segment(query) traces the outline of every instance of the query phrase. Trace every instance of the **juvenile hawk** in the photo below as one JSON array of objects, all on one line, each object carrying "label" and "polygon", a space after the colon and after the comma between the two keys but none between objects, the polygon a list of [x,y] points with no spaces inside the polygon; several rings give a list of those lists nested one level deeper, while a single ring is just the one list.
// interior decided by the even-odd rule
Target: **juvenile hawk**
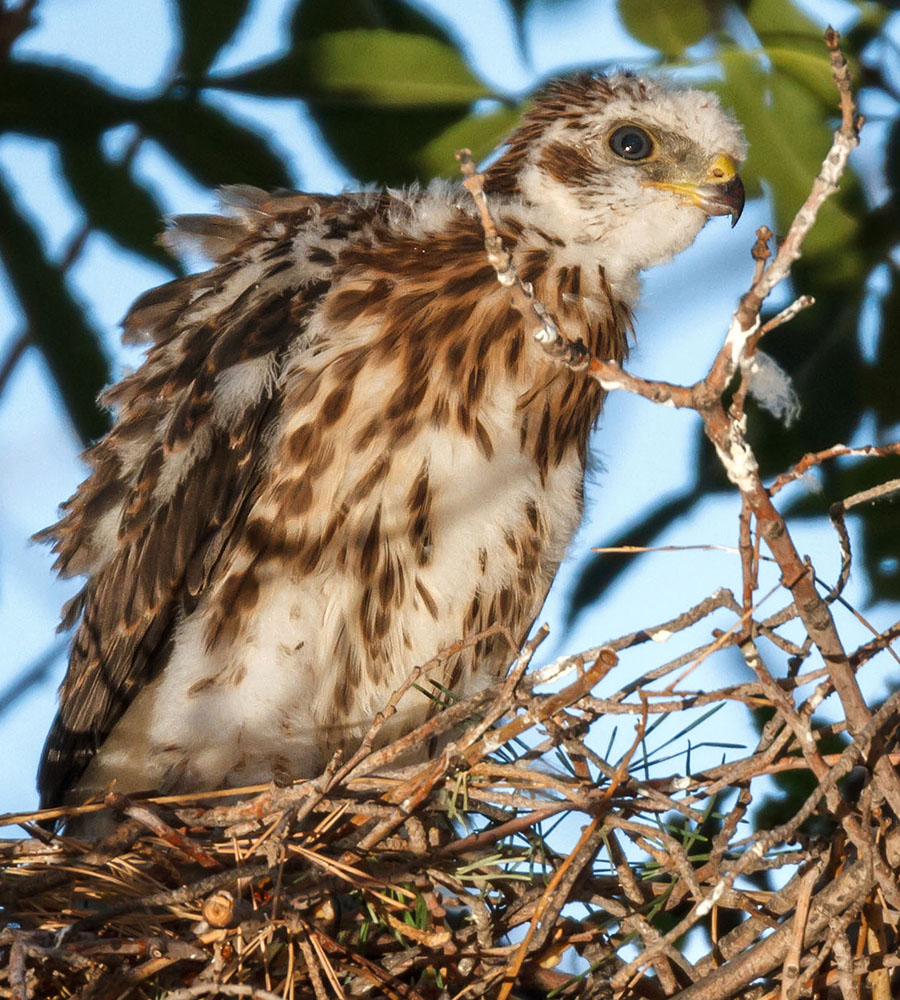
[{"label": "juvenile hawk", "polygon": [[[170,282],[139,297],[124,321],[126,340],[149,343],[145,362],[102,397],[117,413],[114,429],[86,454],[92,471],[44,537],[53,539],[61,573],[87,575],[86,586],[64,611],[63,626],[77,626],[58,714],[46,742],[38,780],[44,806],[84,800],[116,780],[119,791],[206,789],[316,774],[339,747],[352,748],[410,671],[454,641],[501,622],[521,641],[535,618],[580,517],[588,434],[604,400],[597,382],[548,361],[485,258],[482,230],[466,192],[435,183],[425,189],[337,195],[270,195],[247,186],[223,190],[224,217],[180,217],[166,239],[201,249],[214,263],[210,270]],[[745,152],[740,130],[709,92],[670,89],[626,74],[558,80],[537,100],[486,175],[486,190],[519,269],[569,339],[581,338],[600,358],[623,360],[640,270],[667,260],[691,243],[710,215],[740,215],[744,194],[735,168]],[[464,695],[501,677],[511,655],[505,641],[490,639],[449,659],[438,681]],[[430,702],[412,691],[381,735],[384,742],[424,720]]]}]

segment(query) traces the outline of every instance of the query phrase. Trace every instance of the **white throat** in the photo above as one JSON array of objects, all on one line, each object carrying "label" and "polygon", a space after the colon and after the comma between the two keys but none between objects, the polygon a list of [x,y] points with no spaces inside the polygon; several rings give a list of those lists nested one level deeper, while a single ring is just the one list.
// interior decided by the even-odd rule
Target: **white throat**
[{"label": "white throat", "polygon": [[555,180],[533,164],[525,167],[520,176],[520,186],[524,199],[529,202],[528,217],[535,225],[560,237],[567,247],[559,252],[560,263],[573,254],[573,262],[602,266],[611,289],[616,296],[633,306],[640,289],[639,275],[641,271],[668,261],[691,244],[708,218],[702,210],[665,192],[656,192],[640,186],[636,178],[610,190],[593,192],[589,203],[571,188]]}]

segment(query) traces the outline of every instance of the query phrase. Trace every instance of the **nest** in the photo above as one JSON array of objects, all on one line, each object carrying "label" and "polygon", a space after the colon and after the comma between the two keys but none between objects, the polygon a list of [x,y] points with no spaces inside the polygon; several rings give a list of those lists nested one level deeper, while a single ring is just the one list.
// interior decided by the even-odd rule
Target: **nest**
[{"label": "nest", "polygon": [[[471,159],[459,156],[484,224],[489,260],[538,325],[535,335],[553,358],[649,398],[697,409],[732,481],[741,488],[742,603],[722,589],[677,618],[527,673],[542,633],[526,646],[501,686],[462,702],[428,681],[429,671],[462,646],[415,671],[349,760],[335,758],[322,776],[292,785],[138,800],[111,792],[105,803],[2,819],[26,827],[33,839],[4,842],[0,851],[0,995],[18,1000],[229,997],[274,998],[388,997],[427,1000],[599,997],[698,1000],[828,997],[888,999],[898,993],[900,893],[899,691],[873,711],[862,698],[856,675],[900,635],[900,624],[847,652],[831,615],[850,573],[850,546],[842,516],[854,506],[897,494],[896,480],[858,494],[830,508],[841,546],[841,579],[821,598],[809,563],[801,560],[770,497],[815,465],[838,456],[897,454],[900,445],[855,449],[840,445],[808,456],[765,489],[743,435],[744,383],[726,411],[714,405],[731,381],[737,357],[752,357],[759,336],[811,303],[803,296],[757,331],[759,306],[787,273],[818,210],[839,179],[860,127],[836,32],[825,36],[843,120],[809,197],[770,265],[767,229],[758,230],[756,275],[708,377],[691,389],[636,379],[562,341],[504,254]],[[723,705],[752,710],[759,725],[755,748],[705,741],[722,762],[697,767],[688,733]],[[623,684],[619,656],[694,628],[715,613],[732,619],[697,646]],[[378,734],[406,689],[415,684],[435,699],[435,712],[424,726],[386,747]],[[95,845],[48,833],[32,823],[107,808],[122,820],[109,838]],[[765,619],[756,618],[760,541],[766,539],[791,602]],[[727,650],[741,652],[751,680],[722,687],[716,661]],[[413,748],[443,747],[425,764],[398,769]],[[813,713],[832,695],[843,716],[824,724]],[[759,649],[761,640],[787,661],[775,677]],[[687,688],[700,664],[713,665],[710,685]],[[615,716],[627,733],[616,749]],[[461,646],[505,632],[494,628]]]},{"label": "nest", "polygon": [[[746,815],[766,776],[814,771],[802,744],[805,730],[822,751],[835,729],[813,727],[804,708],[788,709],[786,696],[816,679],[819,696],[829,688],[821,670],[776,681],[760,664],[753,682],[703,693],[678,690],[691,665],[737,641],[733,630],[600,698],[591,693],[600,681],[610,686],[623,651],[695,624],[714,611],[742,611],[725,590],[674,621],[526,673],[541,634],[524,649],[502,687],[462,702],[445,701],[422,728],[381,749],[377,735],[402,690],[350,760],[338,759],[316,780],[196,796],[138,800],[111,793],[105,802],[73,810],[113,809],[120,820],[111,836],[95,845],[51,834],[32,823],[53,813],[5,818],[26,826],[33,838],[2,843],[0,879],[5,928],[0,934],[0,993],[20,1000],[76,996],[90,1000],[136,997],[374,998],[551,997],[712,997],[824,995],[832,984],[874,983],[887,998],[896,958],[900,841],[877,776],[897,723],[897,695],[872,716],[870,749],[881,741],[850,802],[836,790],[862,758],[863,742],[838,743],[835,754],[816,753],[826,771],[775,825],[750,833]],[[756,749],[703,771],[672,774],[671,758],[647,749],[656,722],[684,717],[682,744],[699,711],[727,701],[771,708]],[[621,715],[627,746],[604,756],[593,750],[599,724]],[[413,746],[438,739],[445,749],[418,767],[391,768]],[[408,681],[426,689],[430,664]],[[682,673],[663,691],[653,685],[676,670]]]}]

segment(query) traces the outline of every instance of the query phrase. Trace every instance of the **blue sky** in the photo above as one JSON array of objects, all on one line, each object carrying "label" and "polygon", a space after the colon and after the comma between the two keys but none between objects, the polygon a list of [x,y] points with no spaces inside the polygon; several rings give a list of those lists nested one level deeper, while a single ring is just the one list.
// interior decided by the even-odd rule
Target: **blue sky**
[{"label": "blue sky", "polygon": [[[560,621],[573,571],[591,548],[692,480],[696,416],[614,393],[601,420],[594,447],[601,468],[590,478],[586,521],[542,615],[553,629],[545,655],[573,651],[675,615],[721,586],[740,588],[738,556],[720,552],[662,553],[638,559],[598,608],[565,634]],[[71,494],[83,474],[78,447],[35,351],[24,357],[0,402],[0,587],[0,688],[53,646],[58,610],[75,585],[53,580],[50,552],[27,541],[32,533],[54,521],[57,504]],[[771,220],[766,201],[751,202],[738,229],[731,231],[724,220],[712,221],[689,252],[647,276],[631,370],[688,383],[701,376],[721,342],[731,311],[752,274],[749,252],[755,227]],[[526,92],[537,80],[572,65],[607,61],[634,66],[651,54],[621,31],[610,0],[577,0],[559,7],[537,4],[526,25],[530,62],[521,59],[505,6],[492,0],[422,0],[420,6],[451,23],[476,70],[500,91]],[[176,56],[172,4],[162,0],[43,0],[38,9],[40,24],[19,42],[18,54],[71,60],[131,91],[153,88]],[[70,276],[75,291],[88,304],[121,370],[140,359],[118,345],[118,322],[136,294],[166,278],[166,274],[95,234]],[[79,211],[59,182],[52,147],[40,141],[9,135],[0,137],[0,166],[56,259],[81,223]],[[59,654],[52,675],[0,719],[0,742],[8,765],[0,793],[0,812],[34,806],[33,777],[65,661]],[[260,123],[291,159],[298,184],[313,190],[339,191],[350,179],[317,140],[314,126],[295,103],[222,96],[233,113]],[[285,19],[293,4],[280,0],[257,0],[245,28],[222,55],[219,68],[245,64],[283,47]],[[158,191],[168,212],[210,210],[215,200],[150,143],[138,155],[134,169]],[[659,541],[664,544],[736,544],[738,503],[737,494],[701,505]],[[838,549],[824,524],[805,522],[796,527],[798,549],[812,554],[821,576],[833,580],[839,564]],[[632,656],[626,669],[633,674],[704,641],[711,625],[693,631],[677,648],[655,647]],[[22,329],[4,278],[0,277],[0,358]],[[721,680],[723,670],[742,676],[743,666],[733,653],[697,672],[695,684]],[[837,1],[807,5],[816,16],[828,15],[839,25],[848,8]],[[898,618],[896,606],[867,609],[871,620],[884,625]],[[715,730],[749,739],[740,717]],[[853,579],[848,597],[862,605],[865,581]],[[863,641],[864,633],[850,623],[847,642]],[[611,681],[617,687],[627,678],[620,672]],[[881,693],[877,676],[870,691]]]}]

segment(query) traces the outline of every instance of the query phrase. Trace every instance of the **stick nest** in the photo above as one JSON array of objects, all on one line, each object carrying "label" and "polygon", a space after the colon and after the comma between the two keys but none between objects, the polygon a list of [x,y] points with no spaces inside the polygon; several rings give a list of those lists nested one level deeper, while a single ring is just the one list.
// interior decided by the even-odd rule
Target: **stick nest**
[{"label": "stick nest", "polygon": [[[868,747],[810,721],[812,704],[830,690],[824,669],[777,680],[758,662],[754,681],[703,693],[681,689],[691,667],[733,645],[748,649],[736,631],[714,631],[712,640],[600,698],[592,691],[615,685],[620,653],[697,625],[709,614],[742,614],[730,592],[720,591],[676,620],[525,673],[541,635],[523,651],[503,685],[464,702],[446,701],[420,730],[387,747],[378,747],[382,715],[359,750],[312,781],[212,795],[141,800],[110,793],[104,806],[118,819],[113,834],[96,844],[51,834],[32,824],[48,814],[12,817],[34,836],[1,844],[0,883],[5,929],[0,932],[0,995],[18,998],[186,998],[202,996],[451,998],[460,997],[695,997],[824,995],[833,984],[870,983],[870,995],[887,997],[896,964],[900,838],[875,777],[871,753],[888,758],[898,720],[894,697],[873,715]],[[766,710],[758,746],[751,753],[722,743],[727,761],[696,772],[684,752],[688,731],[722,703]],[[772,810],[771,779],[788,774],[801,781],[804,792]],[[444,747],[425,763],[398,769],[391,762],[430,740]],[[828,773],[817,785],[810,780],[805,734]],[[751,803],[769,824],[753,833],[748,821]],[[832,808],[826,800],[850,779],[853,785]],[[427,688],[428,664],[408,682]],[[662,722],[676,729],[670,739],[654,738]],[[791,697],[812,688],[810,698],[795,708]],[[678,673],[666,689],[658,681]]]}]

